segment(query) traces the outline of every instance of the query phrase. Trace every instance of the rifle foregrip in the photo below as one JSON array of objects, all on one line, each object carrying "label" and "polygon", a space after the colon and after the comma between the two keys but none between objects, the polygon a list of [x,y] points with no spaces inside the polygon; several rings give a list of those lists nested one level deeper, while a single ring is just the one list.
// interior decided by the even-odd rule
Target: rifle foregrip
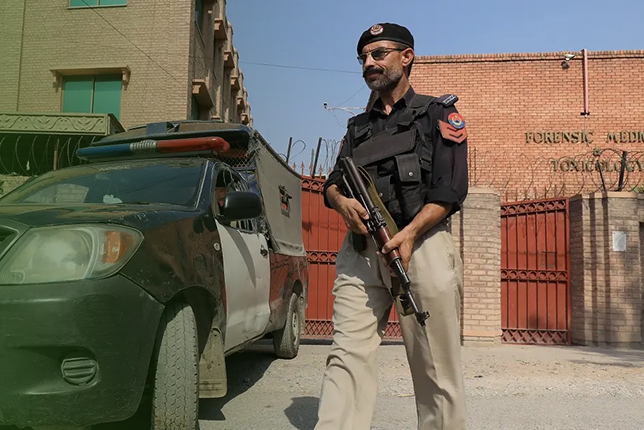
[{"label": "rifle foregrip", "polygon": [[393,259],[392,269],[393,269],[396,275],[400,281],[402,285],[409,285],[411,281],[410,280],[407,273],[404,268],[402,261],[400,257],[396,257],[398,258]]},{"label": "rifle foregrip", "polygon": [[377,241],[381,249],[392,237],[387,228],[384,227],[380,227],[374,232],[376,236]]}]

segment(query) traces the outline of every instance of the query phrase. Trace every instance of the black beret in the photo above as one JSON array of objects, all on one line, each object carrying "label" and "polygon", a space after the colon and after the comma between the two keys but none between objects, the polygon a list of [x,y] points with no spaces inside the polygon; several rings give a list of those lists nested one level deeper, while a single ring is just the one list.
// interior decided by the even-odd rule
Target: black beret
[{"label": "black beret", "polygon": [[359,40],[357,47],[358,56],[362,53],[362,49],[368,44],[376,41],[385,40],[398,42],[414,49],[414,38],[408,29],[397,24],[391,23],[380,23],[374,25],[369,29],[363,32]]}]

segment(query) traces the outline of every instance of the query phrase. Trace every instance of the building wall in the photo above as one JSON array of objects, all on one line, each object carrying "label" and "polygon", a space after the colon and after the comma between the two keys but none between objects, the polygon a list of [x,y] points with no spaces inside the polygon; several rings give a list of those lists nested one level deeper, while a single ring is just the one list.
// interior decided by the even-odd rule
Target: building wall
[{"label": "building wall", "polygon": [[[62,105],[62,76],[70,74],[115,72],[123,74],[120,121],[126,128],[150,122],[191,118],[192,93],[197,93],[201,96],[200,119],[220,117],[225,107],[218,98],[231,89],[230,80],[226,81],[222,71],[217,77],[216,66],[224,63],[219,58],[213,59],[215,39],[214,30],[216,18],[225,21],[225,0],[204,0],[203,32],[198,31],[195,24],[195,0],[130,0],[126,6],[68,8],[69,0],[53,0],[45,2],[27,2],[23,0],[0,6],[0,27],[9,29],[13,39],[3,45],[3,61],[7,57],[9,73],[0,82],[2,88],[0,110],[30,112],[60,112]],[[22,19],[21,12],[24,8],[24,43],[20,46]],[[199,92],[199,85],[192,80],[203,80],[203,88]],[[251,125],[250,107],[244,110]],[[21,74],[15,71],[20,64]],[[242,117],[233,114],[235,121]]]},{"label": "building wall", "polygon": [[572,334],[574,343],[586,345],[609,345],[623,347],[640,346],[642,341],[641,267],[640,255],[642,244],[640,240],[640,200],[635,193],[616,193],[610,192],[577,196],[571,199],[570,213],[571,221],[571,274]]},{"label": "building wall", "polygon": [[459,96],[458,108],[465,118],[469,137],[470,184],[500,189],[504,201],[570,196],[583,192],[596,191],[602,184],[595,165],[594,149],[601,149],[601,164],[608,189],[616,189],[622,149],[630,152],[625,177],[629,189],[639,186],[644,176],[644,95],[639,89],[644,83],[644,51],[611,51],[607,52],[588,52],[588,97],[590,114],[586,117],[580,114],[584,111],[584,86],[582,52],[575,52],[567,70],[561,66],[567,52],[551,53],[417,57],[412,72],[411,81],[417,92],[435,95],[453,93]]},{"label": "building wall", "polygon": [[20,55],[22,44],[22,34],[24,11],[24,2],[20,1],[8,1],[4,2],[0,2],[0,36],[1,40],[0,47],[0,59],[2,59],[2,71],[0,74],[0,111],[12,111],[18,109],[18,86],[20,67]]}]

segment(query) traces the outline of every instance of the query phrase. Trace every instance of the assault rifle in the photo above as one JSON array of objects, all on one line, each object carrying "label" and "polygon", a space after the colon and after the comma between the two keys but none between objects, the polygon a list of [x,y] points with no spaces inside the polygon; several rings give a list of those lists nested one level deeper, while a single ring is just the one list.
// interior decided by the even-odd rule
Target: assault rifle
[{"label": "assault rifle", "polygon": [[[389,216],[389,226],[382,211],[388,215],[378,196],[367,172],[362,169],[362,176],[351,157],[344,157],[338,161],[342,172],[342,184],[347,197],[356,199],[368,211],[368,220],[363,220],[367,229],[377,248],[379,251],[393,236],[391,231],[398,229]],[[397,294],[392,291],[394,298],[398,298],[402,315],[408,315],[415,314],[417,320],[421,326],[425,326],[425,320],[430,316],[428,311],[420,311],[416,304],[410,289],[411,282],[403,265],[399,251],[395,249],[384,256],[387,265],[391,268],[402,287],[403,293]],[[382,206],[382,210],[374,201],[375,200]],[[368,184],[365,184],[365,178]]]}]

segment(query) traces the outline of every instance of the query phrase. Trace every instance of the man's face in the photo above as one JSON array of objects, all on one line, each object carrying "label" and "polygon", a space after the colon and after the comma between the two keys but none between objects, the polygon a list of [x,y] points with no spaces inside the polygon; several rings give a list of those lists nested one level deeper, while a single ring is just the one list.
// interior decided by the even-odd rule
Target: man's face
[{"label": "man's face", "polygon": [[378,91],[386,91],[395,88],[404,74],[404,69],[405,57],[410,57],[411,49],[404,49],[395,43],[388,41],[378,41],[367,45],[363,48],[362,52],[363,66],[362,64],[363,76],[367,85],[371,90]]},{"label": "man's face", "polygon": [[223,205],[223,203],[226,193],[226,188],[224,187],[216,187],[215,190],[215,195],[216,199],[220,205]]}]

